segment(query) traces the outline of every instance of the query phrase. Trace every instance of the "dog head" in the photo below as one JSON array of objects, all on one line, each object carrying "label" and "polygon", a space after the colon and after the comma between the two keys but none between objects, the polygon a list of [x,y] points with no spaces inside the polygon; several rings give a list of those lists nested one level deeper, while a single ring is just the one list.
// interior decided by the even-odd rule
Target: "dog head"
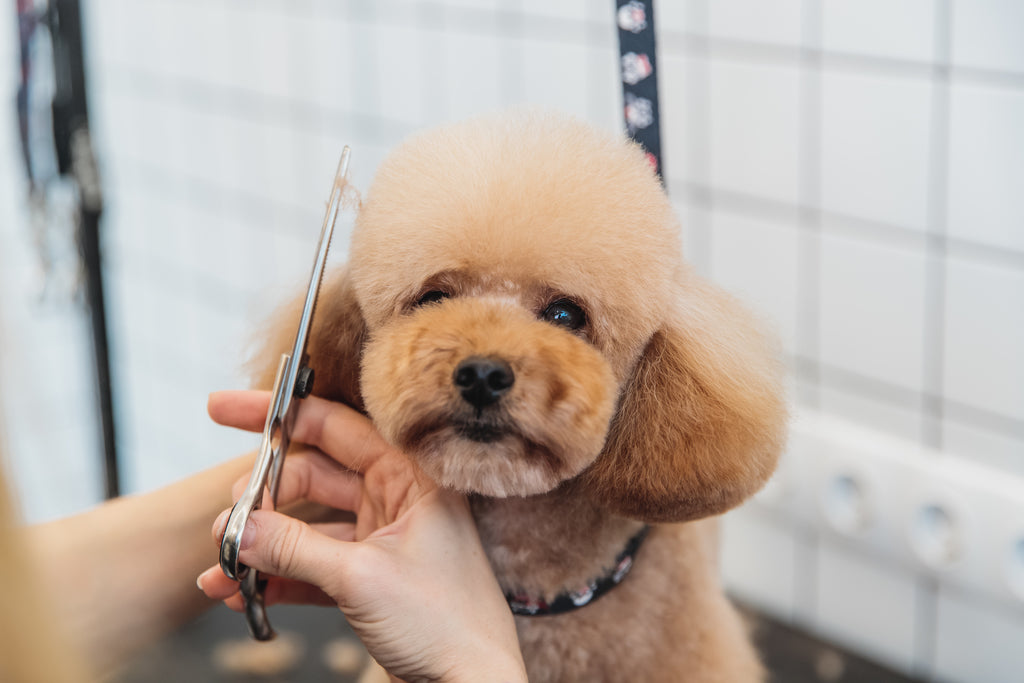
[{"label": "dog head", "polygon": [[385,437],[408,452],[441,485],[489,496],[526,496],[565,487],[624,514],[650,521],[684,520],[723,511],[756,490],[770,474],[781,446],[784,418],[775,360],[746,313],[723,293],[703,282],[682,262],[678,227],[670,204],[639,147],[568,118],[546,114],[519,114],[485,118],[424,133],[397,148],[381,165],[360,212],[352,240],[348,270],[325,290],[310,348],[318,372],[334,358],[362,356],[359,392],[348,386],[355,378],[332,375],[317,392],[350,400],[357,394]]}]

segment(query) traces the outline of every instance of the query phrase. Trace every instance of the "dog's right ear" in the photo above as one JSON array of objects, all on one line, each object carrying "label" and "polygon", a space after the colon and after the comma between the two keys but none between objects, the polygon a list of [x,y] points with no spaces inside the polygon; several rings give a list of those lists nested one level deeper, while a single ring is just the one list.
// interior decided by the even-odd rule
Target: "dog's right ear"
[{"label": "dog's right ear", "polygon": [[786,412],[780,380],[780,368],[771,345],[758,332],[753,318],[726,293],[692,275],[681,289],[673,316],[649,341],[623,393],[603,453],[577,481],[597,502],[623,515],[650,522],[677,522],[718,514],[734,506],[757,490],[771,474],[785,438]]},{"label": "dog's right ear", "polygon": [[[359,384],[359,372],[362,348],[366,335],[365,323],[353,290],[349,274],[346,269],[326,279],[321,286],[307,345],[310,366],[314,371],[313,394],[331,400],[342,402],[360,411],[364,410]],[[299,298],[286,304],[273,318],[265,340],[249,364],[254,388],[267,389],[272,388],[281,353],[289,353],[294,341],[305,297],[305,292]]]}]

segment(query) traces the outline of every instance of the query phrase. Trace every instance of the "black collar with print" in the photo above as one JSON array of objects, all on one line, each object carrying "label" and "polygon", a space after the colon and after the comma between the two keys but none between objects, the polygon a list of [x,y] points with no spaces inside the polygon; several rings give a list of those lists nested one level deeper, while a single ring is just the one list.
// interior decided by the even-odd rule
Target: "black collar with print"
[{"label": "black collar with print", "polygon": [[607,574],[591,581],[575,590],[562,593],[549,602],[542,599],[519,593],[507,593],[505,597],[513,613],[522,616],[542,616],[560,614],[577,609],[593,602],[623,581],[632,568],[636,554],[650,530],[650,526],[645,526],[628,541],[625,547],[616,558],[614,566]]}]

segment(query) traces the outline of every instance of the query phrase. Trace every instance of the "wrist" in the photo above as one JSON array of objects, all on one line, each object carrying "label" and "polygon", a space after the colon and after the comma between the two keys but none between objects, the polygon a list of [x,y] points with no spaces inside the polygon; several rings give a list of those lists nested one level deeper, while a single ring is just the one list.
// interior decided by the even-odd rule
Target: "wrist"
[{"label": "wrist", "polygon": [[439,679],[438,683],[477,683],[481,682],[496,683],[528,683],[525,667],[519,648],[515,646],[514,650],[503,652],[491,652],[485,657],[465,659]]}]

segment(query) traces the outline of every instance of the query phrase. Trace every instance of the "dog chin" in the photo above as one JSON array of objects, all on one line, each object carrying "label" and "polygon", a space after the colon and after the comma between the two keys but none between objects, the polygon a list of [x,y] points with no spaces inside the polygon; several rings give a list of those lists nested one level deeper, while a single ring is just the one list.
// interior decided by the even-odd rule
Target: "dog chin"
[{"label": "dog chin", "polygon": [[518,435],[492,426],[468,423],[445,427],[423,438],[408,449],[422,469],[442,487],[493,497],[505,497],[535,495],[549,491],[575,472],[564,471],[561,461],[551,452],[542,446],[529,443]]}]

